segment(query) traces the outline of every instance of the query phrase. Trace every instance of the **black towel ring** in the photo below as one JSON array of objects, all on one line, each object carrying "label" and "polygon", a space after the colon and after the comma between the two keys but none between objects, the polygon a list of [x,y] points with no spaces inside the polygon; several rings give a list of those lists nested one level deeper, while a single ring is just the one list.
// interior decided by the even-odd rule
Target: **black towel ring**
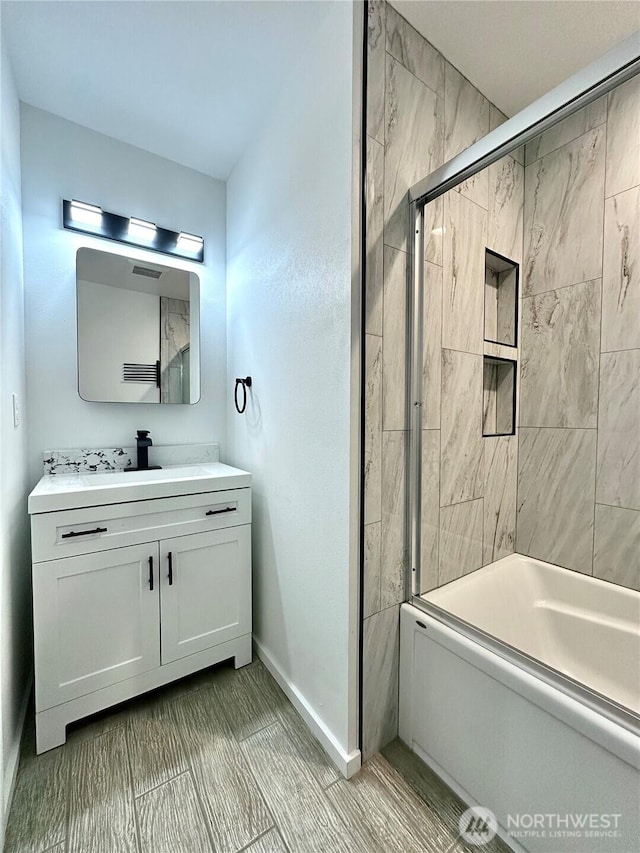
[{"label": "black towel ring", "polygon": [[[234,400],[236,409],[239,414],[243,414],[246,408],[247,402],[247,388],[251,388],[252,384],[252,379],[250,375],[244,378],[236,378],[234,393]],[[241,407],[238,401],[238,388],[242,386],[243,392],[243,399]]]}]

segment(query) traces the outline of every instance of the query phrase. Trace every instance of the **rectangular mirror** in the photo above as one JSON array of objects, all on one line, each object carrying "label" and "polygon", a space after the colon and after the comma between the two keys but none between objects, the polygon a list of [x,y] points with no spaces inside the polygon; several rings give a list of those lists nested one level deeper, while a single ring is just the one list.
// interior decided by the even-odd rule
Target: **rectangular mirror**
[{"label": "rectangular mirror", "polygon": [[128,402],[174,404],[192,404],[198,402],[200,394],[199,343],[199,277],[194,273],[160,264],[82,247],[76,254],[78,350],[78,386],[81,399],[94,402]]}]

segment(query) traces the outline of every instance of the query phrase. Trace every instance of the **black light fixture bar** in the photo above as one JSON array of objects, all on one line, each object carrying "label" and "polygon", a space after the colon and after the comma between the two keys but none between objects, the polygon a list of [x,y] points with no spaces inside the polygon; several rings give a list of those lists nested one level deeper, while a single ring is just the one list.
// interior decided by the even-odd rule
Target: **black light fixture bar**
[{"label": "black light fixture bar", "polygon": [[[123,216],[105,211],[96,206],[80,202],[63,199],[63,225],[66,229],[189,260],[200,263],[204,262],[204,242],[201,237],[183,232],[175,232],[135,218]],[[133,233],[130,232],[132,219],[134,223]],[[86,214],[81,220],[77,214]],[[148,238],[143,233],[148,229]]]}]

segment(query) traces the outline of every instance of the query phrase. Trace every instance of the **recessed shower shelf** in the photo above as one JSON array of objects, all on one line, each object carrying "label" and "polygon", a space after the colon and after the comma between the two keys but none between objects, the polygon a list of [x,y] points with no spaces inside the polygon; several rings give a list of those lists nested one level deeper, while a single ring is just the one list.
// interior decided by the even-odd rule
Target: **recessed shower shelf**
[{"label": "recessed shower shelf", "polygon": [[511,347],[517,347],[517,321],[519,265],[515,262],[486,248],[485,253],[484,327],[484,340],[490,342]]},{"label": "recessed shower shelf", "polygon": [[502,436],[515,434],[516,390],[516,361],[498,358],[485,355],[483,359],[483,436]]}]

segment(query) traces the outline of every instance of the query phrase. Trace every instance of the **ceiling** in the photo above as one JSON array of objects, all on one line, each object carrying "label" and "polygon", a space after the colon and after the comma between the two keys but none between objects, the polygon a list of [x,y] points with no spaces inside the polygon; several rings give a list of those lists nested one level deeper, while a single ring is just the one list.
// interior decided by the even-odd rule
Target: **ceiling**
[{"label": "ceiling", "polygon": [[[116,253],[83,247],[78,250],[76,257],[76,276],[78,281],[91,282],[132,291],[180,299],[189,299],[191,277],[198,278],[194,274],[184,270],[149,261],[126,257]],[[158,279],[149,278],[133,272],[141,268],[154,270],[161,273]]]},{"label": "ceiling", "polygon": [[640,29],[640,2],[636,0],[472,0],[391,0],[392,5],[507,116],[513,115]]},{"label": "ceiling", "polygon": [[[27,103],[212,176],[225,180],[262,122],[291,70],[302,60],[308,37],[323,24],[328,3],[299,0],[180,0],[120,2],[113,0],[3,0],[0,7],[2,24],[20,98]],[[634,0],[578,0],[485,0],[444,2],[393,0],[393,5],[505,113],[513,114],[610,48],[640,26],[640,4]]]},{"label": "ceiling", "polygon": [[212,176],[226,179],[269,109],[291,68],[300,62],[308,36],[320,27],[327,12],[326,3],[265,0],[195,2],[191,0],[131,0],[122,3],[115,0],[2,0],[0,14],[20,99],[27,103]]}]

